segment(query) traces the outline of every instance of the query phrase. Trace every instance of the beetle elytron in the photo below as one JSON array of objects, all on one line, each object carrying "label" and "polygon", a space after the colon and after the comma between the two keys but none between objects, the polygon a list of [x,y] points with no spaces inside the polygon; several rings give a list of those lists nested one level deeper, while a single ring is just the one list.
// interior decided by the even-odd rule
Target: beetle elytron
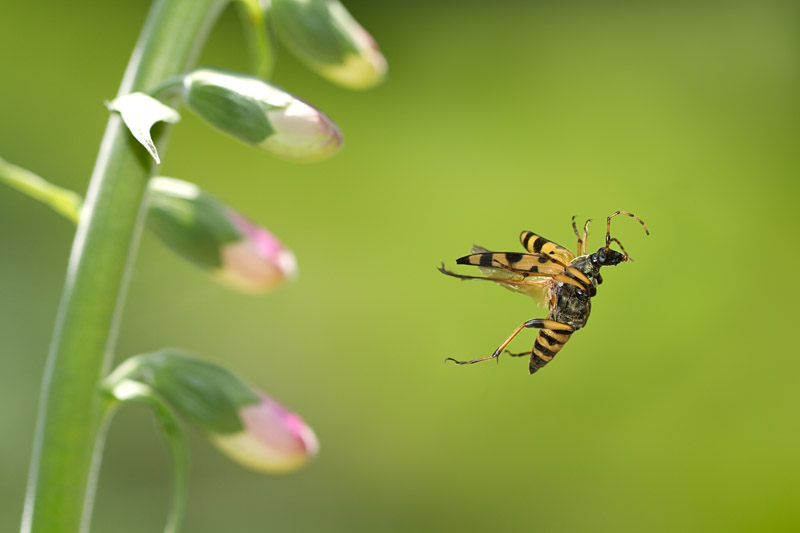
[{"label": "beetle elytron", "polygon": [[[462,275],[446,270],[443,263],[439,269],[442,273],[463,280],[477,279],[493,281],[513,291],[535,296],[543,294],[549,313],[545,319],[536,318],[529,320],[518,326],[506,340],[489,356],[467,361],[460,361],[449,357],[445,359],[460,364],[470,364],[498,358],[516,335],[526,328],[537,328],[539,331],[531,351],[516,354],[508,352],[512,356],[530,356],[529,370],[531,375],[553,359],[574,332],[585,326],[591,311],[591,297],[595,296],[597,287],[602,281],[599,268],[628,261],[630,257],[620,242],[611,236],[610,229],[611,219],[619,215],[626,215],[635,219],[642,225],[648,236],[649,232],[643,221],[632,213],[618,211],[607,217],[607,229],[604,246],[590,254],[586,254],[589,220],[584,224],[582,238],[573,218],[572,226],[577,239],[577,257],[568,249],[529,231],[522,232],[520,238],[522,244],[530,253],[504,252],[492,252],[479,246],[473,246],[471,254],[457,259],[456,264],[476,265],[485,276]],[[618,245],[622,252],[609,248],[613,241]]]}]

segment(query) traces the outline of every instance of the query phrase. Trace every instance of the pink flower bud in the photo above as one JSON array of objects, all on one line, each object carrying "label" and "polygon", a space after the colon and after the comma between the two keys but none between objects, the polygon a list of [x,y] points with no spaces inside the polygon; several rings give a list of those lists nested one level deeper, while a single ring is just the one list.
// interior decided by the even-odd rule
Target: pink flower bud
[{"label": "pink flower bud", "polygon": [[308,161],[315,161],[328,157],[338,151],[343,143],[342,133],[333,121],[322,112],[296,97],[284,108],[267,112],[267,117],[276,133],[268,137],[259,143],[259,147],[269,152],[290,160],[301,162]]},{"label": "pink flower bud", "polygon": [[297,277],[297,266],[294,254],[281,243],[274,235],[264,228],[256,225],[246,218],[233,210],[228,210],[227,217],[242,235],[241,240],[229,242],[223,245],[220,250],[222,266],[216,273],[217,277],[239,289],[253,291],[262,291],[273,287],[283,282]]},{"label": "pink flower bud", "polygon": [[150,185],[148,227],[170,248],[220,281],[233,288],[251,292],[262,292],[297,276],[297,267],[294,255],[274,235],[191,183],[171,178],[159,177],[152,179]]},{"label": "pink flower bud", "polygon": [[343,141],[341,132],[334,122],[320,110],[299,98],[259,78],[210,68],[201,68],[183,76],[185,105],[215,127],[236,138],[279,157],[294,161],[305,162],[317,161],[332,155],[341,147]]},{"label": "pink flower bud", "polygon": [[287,472],[296,469],[318,454],[319,444],[313,431],[299,415],[290,411],[273,399],[262,393],[258,393],[261,399],[259,403],[244,405],[238,410],[243,427],[242,431],[229,434],[216,434],[212,436],[214,443],[227,455],[247,468],[268,473]]}]

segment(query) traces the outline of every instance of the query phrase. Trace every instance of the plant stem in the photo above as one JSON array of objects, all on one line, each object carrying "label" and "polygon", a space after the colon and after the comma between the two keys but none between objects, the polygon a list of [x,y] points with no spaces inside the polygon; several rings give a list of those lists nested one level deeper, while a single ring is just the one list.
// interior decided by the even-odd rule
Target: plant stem
[{"label": "plant stem", "polygon": [[[109,404],[100,392],[99,385],[109,366],[132,259],[138,240],[144,213],[143,200],[148,180],[154,169],[149,156],[127,131],[115,113],[109,119],[78,226],[68,266],[66,279],[44,375],[22,527],[23,533],[71,533],[88,531],[103,438],[103,418]],[[166,78],[183,72],[193,63],[213,23],[228,0],[156,0],[146,21],[120,87],[119,95],[150,89]],[[164,142],[163,128],[156,138]]]},{"label": "plant stem", "polygon": [[252,72],[257,76],[265,80],[269,79],[275,64],[273,36],[269,29],[270,25],[267,20],[270,16],[269,2],[265,3],[258,0],[240,0],[237,4],[241,14],[242,21],[245,26],[244,36],[246,40],[246,44],[249,49]]},{"label": "plant stem", "polygon": [[83,201],[80,195],[70,190],[59,187],[48,182],[37,175],[21,167],[11,164],[0,157],[0,180],[23,193],[44,203],[60,214],[70,219],[73,223],[77,224],[80,215],[80,211]]},{"label": "plant stem", "polygon": [[179,421],[169,406],[147,385],[133,379],[128,379],[129,375],[136,372],[140,357],[133,357],[124,362],[106,378],[103,387],[104,392],[111,398],[120,402],[136,402],[144,404],[152,408],[164,434],[171,456],[173,479],[173,499],[166,527],[164,533],[176,533],[180,527],[185,500],[188,457],[185,442]]}]

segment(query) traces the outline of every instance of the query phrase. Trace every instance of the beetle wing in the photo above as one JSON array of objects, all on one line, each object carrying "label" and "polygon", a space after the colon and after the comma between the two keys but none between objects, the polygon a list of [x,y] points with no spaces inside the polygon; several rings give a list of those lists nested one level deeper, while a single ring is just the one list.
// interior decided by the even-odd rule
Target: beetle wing
[{"label": "beetle wing", "polygon": [[575,255],[570,250],[531,231],[523,231],[520,236],[520,240],[523,246],[531,253],[540,253],[553,257],[563,264],[568,265],[575,259]]},{"label": "beetle wing", "polygon": [[[535,279],[530,278],[536,274],[524,273],[511,269],[508,265],[495,267],[472,263],[465,264],[475,264],[481,273],[488,277],[498,279],[507,279],[511,281],[526,281],[525,285],[496,281],[496,283],[513,292],[525,294],[531,297],[535,300],[544,302],[553,283],[551,278]],[[492,254],[492,252],[478,245],[473,245],[472,250],[473,254],[465,257],[472,257],[477,255]]]},{"label": "beetle wing", "polygon": [[[550,255],[512,252],[491,252],[487,250],[475,252],[457,259],[455,263],[477,266],[481,268],[490,268],[508,271],[526,276],[555,276],[563,273],[566,267],[558,260]],[[483,247],[473,246],[473,250],[485,250]]]}]

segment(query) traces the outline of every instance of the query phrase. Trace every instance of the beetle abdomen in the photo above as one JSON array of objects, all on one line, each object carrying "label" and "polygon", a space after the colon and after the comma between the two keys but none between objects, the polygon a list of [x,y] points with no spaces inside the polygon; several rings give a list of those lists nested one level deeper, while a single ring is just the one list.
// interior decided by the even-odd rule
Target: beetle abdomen
[{"label": "beetle abdomen", "polygon": [[540,329],[533,346],[531,353],[529,369],[530,374],[532,374],[552,360],[570,338],[572,332],[560,331],[554,331],[550,329]]}]

